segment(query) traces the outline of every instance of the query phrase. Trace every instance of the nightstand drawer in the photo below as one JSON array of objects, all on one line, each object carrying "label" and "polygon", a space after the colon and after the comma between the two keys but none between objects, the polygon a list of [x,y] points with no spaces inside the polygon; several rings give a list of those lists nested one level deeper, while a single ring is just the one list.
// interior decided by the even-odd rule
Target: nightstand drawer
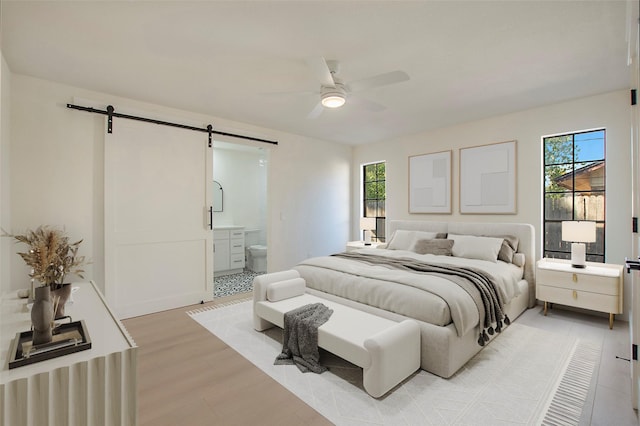
[{"label": "nightstand drawer", "polygon": [[574,290],[566,288],[562,288],[544,285],[536,287],[536,297],[541,300],[548,301],[564,305],[571,306],[616,314],[621,313],[619,300],[619,296],[615,295],[600,294],[581,290]]},{"label": "nightstand drawer", "polygon": [[619,296],[619,277],[605,277],[596,275],[584,274],[577,272],[570,272],[570,273],[559,271],[538,268],[537,273],[536,280],[539,285],[575,290],[611,295],[615,297]]}]

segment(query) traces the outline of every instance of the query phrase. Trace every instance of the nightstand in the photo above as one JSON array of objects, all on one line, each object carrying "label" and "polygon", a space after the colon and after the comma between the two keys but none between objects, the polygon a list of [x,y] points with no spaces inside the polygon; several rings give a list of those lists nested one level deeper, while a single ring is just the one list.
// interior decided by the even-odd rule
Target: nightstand
[{"label": "nightstand", "polygon": [[554,303],[597,311],[609,313],[609,328],[612,329],[615,314],[623,313],[623,265],[588,262],[586,268],[575,268],[571,266],[570,261],[566,260],[544,258],[537,262],[536,273],[536,298],[544,302],[544,315],[547,315],[548,302]]},{"label": "nightstand", "polygon": [[346,250],[347,252],[352,251],[357,249],[368,248],[375,248],[384,243],[377,242],[373,242],[369,245],[365,245],[364,241],[349,241],[346,246]]}]

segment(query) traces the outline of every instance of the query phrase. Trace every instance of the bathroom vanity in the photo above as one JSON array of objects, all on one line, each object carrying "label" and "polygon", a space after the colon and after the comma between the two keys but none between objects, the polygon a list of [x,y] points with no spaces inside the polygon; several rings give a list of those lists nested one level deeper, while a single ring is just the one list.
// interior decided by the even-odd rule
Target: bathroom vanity
[{"label": "bathroom vanity", "polygon": [[245,264],[245,236],[244,227],[240,226],[215,226],[213,232],[214,256],[214,275],[217,276],[239,273],[243,271]]}]

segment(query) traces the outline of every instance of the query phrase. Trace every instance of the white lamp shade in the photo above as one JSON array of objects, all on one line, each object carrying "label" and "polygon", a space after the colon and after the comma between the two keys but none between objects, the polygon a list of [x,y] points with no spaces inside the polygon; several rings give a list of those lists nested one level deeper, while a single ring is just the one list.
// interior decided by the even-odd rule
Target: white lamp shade
[{"label": "white lamp shade", "polygon": [[562,240],[565,241],[587,243],[591,243],[596,241],[596,223],[592,221],[564,221],[562,224]]},{"label": "white lamp shade", "polygon": [[364,217],[360,219],[360,229],[365,230],[372,230],[376,228],[376,218],[370,217]]}]

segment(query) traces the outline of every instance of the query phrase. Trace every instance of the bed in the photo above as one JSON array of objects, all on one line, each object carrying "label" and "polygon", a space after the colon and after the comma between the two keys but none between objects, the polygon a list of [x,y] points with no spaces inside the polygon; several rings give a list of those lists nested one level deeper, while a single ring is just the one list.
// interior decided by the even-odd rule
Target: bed
[{"label": "bed", "polygon": [[[458,370],[526,309],[535,305],[535,284],[534,275],[535,243],[533,226],[529,224],[507,223],[475,223],[390,220],[388,224],[389,243],[375,248],[365,248],[346,253],[307,259],[294,268],[306,282],[309,293],[396,321],[412,318],[419,323],[421,338],[421,368],[439,376],[447,378],[455,374]],[[489,309],[480,309],[479,297],[455,279],[439,273],[424,273],[430,266],[446,269],[480,271],[492,281],[503,312],[496,322],[487,328],[486,319]],[[409,265],[421,265],[420,271],[404,266]]]}]

